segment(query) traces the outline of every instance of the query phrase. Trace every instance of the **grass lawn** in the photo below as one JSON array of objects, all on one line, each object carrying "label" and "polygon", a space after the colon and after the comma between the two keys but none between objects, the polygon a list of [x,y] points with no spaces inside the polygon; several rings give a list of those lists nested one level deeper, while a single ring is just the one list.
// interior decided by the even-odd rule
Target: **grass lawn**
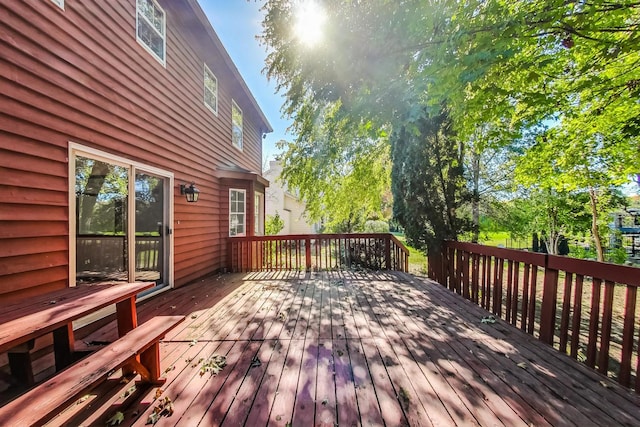
[{"label": "grass lawn", "polygon": [[409,260],[409,273],[421,276],[427,276],[427,259],[425,253],[416,249],[412,247],[407,244],[404,235],[394,233],[395,236],[406,246],[410,253]]},{"label": "grass lawn", "polygon": [[525,240],[521,240],[511,239],[509,232],[481,232],[479,238],[479,243],[489,246],[497,246],[509,248],[519,249],[528,248],[531,244],[531,242]]}]

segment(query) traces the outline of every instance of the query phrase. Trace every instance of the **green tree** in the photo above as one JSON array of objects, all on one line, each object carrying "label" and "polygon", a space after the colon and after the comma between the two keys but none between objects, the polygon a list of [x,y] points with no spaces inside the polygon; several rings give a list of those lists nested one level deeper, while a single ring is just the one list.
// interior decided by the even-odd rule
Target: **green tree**
[{"label": "green tree", "polygon": [[[290,32],[296,17],[295,2],[284,0],[266,0],[263,40],[270,50],[266,70],[287,97],[285,112],[293,116],[302,134],[309,133],[316,123],[299,114],[307,107],[314,117],[329,105],[337,106],[340,113],[354,128],[368,122],[375,128],[396,132],[409,129],[423,116],[423,111],[445,105],[456,139],[467,146],[465,151],[480,156],[486,144],[477,144],[478,129],[483,140],[490,139],[496,144],[511,145],[523,135],[545,135],[550,122],[579,153],[591,153],[590,144],[606,141],[610,156],[599,152],[599,174],[621,177],[630,171],[640,171],[637,139],[640,128],[640,53],[637,48],[639,40],[640,3],[630,0],[611,2],[568,2],[560,0],[485,0],[428,2],[423,0],[375,0],[360,2],[334,0],[323,2],[327,15],[324,42],[309,49]],[[597,194],[615,182],[593,179],[592,171],[577,175],[573,186],[546,187],[561,191],[594,189],[593,218],[598,217]],[[530,169],[529,183],[541,175],[538,166]],[[477,160],[466,169],[478,172]],[[475,203],[479,202],[479,191],[475,188]],[[565,147],[568,160],[574,155]],[[523,155],[534,147],[523,147]],[[419,198],[419,193],[406,193]]]},{"label": "green tree", "polygon": [[393,133],[392,140],[394,215],[397,220],[404,228],[408,243],[417,248],[438,251],[443,240],[448,239],[457,239],[458,234],[471,229],[471,221],[460,214],[460,208],[471,199],[463,174],[464,144],[455,137],[446,110],[437,115],[425,117],[417,121],[413,127],[406,126]]},{"label": "green tree", "polygon": [[[593,132],[592,127],[580,128],[572,123],[552,129],[540,136],[536,137],[519,160],[516,170],[516,176],[519,182],[549,191],[576,193],[580,192],[589,196],[589,211],[591,215],[591,233],[599,262],[605,260],[601,235],[600,227],[602,214],[619,205],[620,199],[612,189],[628,181],[628,177],[634,170],[638,170],[637,149],[623,140],[628,138],[612,130],[606,135]],[[572,118],[566,120],[571,122]]]},{"label": "green tree", "polygon": [[276,211],[275,215],[267,215],[265,222],[265,235],[277,235],[284,227],[284,222],[281,218],[278,212]]},{"label": "green tree", "polygon": [[322,111],[318,111],[311,106],[305,106],[298,114],[294,127],[299,135],[295,142],[282,142],[279,147],[285,149],[281,159],[283,167],[282,178],[290,188],[297,189],[299,195],[306,203],[306,216],[314,222],[322,221],[329,232],[345,232],[362,231],[365,223],[369,219],[384,217],[385,209],[388,202],[385,198],[390,188],[390,163],[387,132],[383,130],[374,128],[370,122],[355,124],[341,113],[340,103],[334,103],[326,106]]}]

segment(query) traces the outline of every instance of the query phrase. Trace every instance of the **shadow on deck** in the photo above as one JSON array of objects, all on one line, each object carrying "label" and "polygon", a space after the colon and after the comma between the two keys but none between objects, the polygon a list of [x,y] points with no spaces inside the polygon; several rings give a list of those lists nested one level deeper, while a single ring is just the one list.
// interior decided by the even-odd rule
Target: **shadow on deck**
[{"label": "shadow on deck", "polygon": [[[639,413],[640,397],[501,320],[490,323],[481,322],[489,313],[432,281],[402,273],[321,272],[313,273],[282,272],[215,275],[144,302],[139,307],[140,323],[158,314],[185,314],[188,320],[168,335],[161,346],[161,357],[167,381],[163,388],[136,388],[135,379],[122,380],[118,371],[110,380],[53,420],[50,425],[103,425],[119,411],[125,417],[121,425],[145,425],[160,399],[168,397],[173,403],[173,415],[161,414],[156,425],[248,426],[271,425],[289,426],[428,425],[604,425],[640,425]],[[113,324],[94,332],[88,339],[102,341],[116,338]],[[226,365],[216,374],[211,373],[213,355],[226,357]]]}]

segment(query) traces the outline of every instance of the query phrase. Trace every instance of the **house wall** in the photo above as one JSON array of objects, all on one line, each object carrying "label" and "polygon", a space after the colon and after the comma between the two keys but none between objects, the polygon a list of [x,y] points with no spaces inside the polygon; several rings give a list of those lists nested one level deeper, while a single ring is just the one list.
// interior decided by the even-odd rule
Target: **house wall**
[{"label": "house wall", "polygon": [[309,222],[304,215],[306,209],[305,204],[288,191],[286,184],[279,181],[279,178],[282,171],[282,167],[279,161],[270,161],[268,170],[264,172],[264,177],[270,181],[270,186],[266,189],[265,200],[265,216],[274,216],[277,211],[284,223],[284,227],[278,234],[282,235],[295,234],[308,234],[317,233],[318,228]]},{"label": "house wall", "polygon": [[[221,218],[227,216],[228,201],[220,197],[222,185],[213,173],[218,164],[235,164],[247,170],[261,171],[261,136],[269,127],[213,31],[202,24],[203,14],[195,0],[159,0],[166,13],[166,68],[136,41],[136,0],[91,1],[66,0],[64,10],[47,0],[0,2],[0,207],[0,299],[7,300],[69,286],[69,141],[174,173],[174,285],[179,286],[224,266],[227,231]],[[204,61],[218,78],[218,116],[214,115],[203,103],[203,65]],[[231,145],[231,98],[244,110],[244,152]],[[178,189],[179,184],[194,181],[201,192],[199,202],[188,204]]]}]

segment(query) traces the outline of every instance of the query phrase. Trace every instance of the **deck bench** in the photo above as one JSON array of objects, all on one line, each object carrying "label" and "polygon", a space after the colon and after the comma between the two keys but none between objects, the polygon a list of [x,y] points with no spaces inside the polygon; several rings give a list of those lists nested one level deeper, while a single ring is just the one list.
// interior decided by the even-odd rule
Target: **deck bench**
[{"label": "deck bench", "polygon": [[13,426],[22,426],[41,425],[60,413],[66,407],[102,382],[107,380],[110,373],[120,368],[127,368],[140,374],[143,382],[151,384],[162,384],[160,365],[159,342],[168,332],[184,320],[185,316],[156,316],[132,330],[112,343],[63,370],[48,380],[36,386],[4,406],[0,408],[0,425]]},{"label": "deck bench", "polygon": [[73,321],[94,313],[115,303],[119,336],[122,336],[137,326],[136,299],[137,294],[154,286],[154,282],[120,283],[122,282],[72,287],[59,290],[22,301],[6,305],[0,314],[0,353],[8,352],[12,374],[24,385],[32,385],[34,381],[32,369],[30,352],[36,339],[52,332],[56,370],[61,370],[76,360]]}]

